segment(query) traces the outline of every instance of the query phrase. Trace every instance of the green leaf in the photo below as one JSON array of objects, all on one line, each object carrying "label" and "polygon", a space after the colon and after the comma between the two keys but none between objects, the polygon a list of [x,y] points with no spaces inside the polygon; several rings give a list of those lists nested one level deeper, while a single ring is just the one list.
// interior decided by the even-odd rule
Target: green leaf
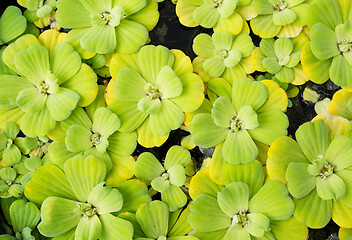
[{"label": "green leaf", "polygon": [[123,206],[121,210],[119,211],[120,213],[129,212],[136,212],[138,208],[144,204],[149,204],[152,200],[149,194],[148,193],[148,189],[146,185],[142,182],[136,179],[131,179],[121,184],[118,188],[123,197]]},{"label": "green leaf", "polygon": [[76,200],[76,198],[65,175],[62,170],[58,167],[52,164],[48,164],[42,166],[36,170],[33,174],[32,179],[26,185],[24,194],[30,201],[40,206],[47,197],[54,196],[67,199]]},{"label": "green leaf", "polygon": [[340,177],[344,183],[346,187],[346,190],[345,195],[338,199],[340,200],[349,207],[351,207],[352,191],[352,187],[351,189],[352,184],[352,180],[349,177],[351,173],[351,170],[345,169],[344,169],[337,172],[336,171],[336,175]]},{"label": "green leaf", "polygon": [[153,189],[157,191],[162,193],[168,190],[170,186],[170,181],[167,179],[163,179],[163,178],[159,176],[160,177],[158,177],[151,181],[151,185]]},{"label": "green leaf", "polygon": [[45,107],[41,109],[41,111],[30,113],[32,112],[26,113],[25,113],[21,120],[21,129],[24,134],[29,137],[33,137],[42,136],[47,134],[52,130],[54,129],[56,125],[56,121],[50,116],[50,112],[46,106]]},{"label": "green leaf", "polygon": [[49,64],[49,55],[48,50],[44,47],[40,45],[33,45],[24,50],[17,53],[14,57],[14,63],[18,71],[29,80],[34,84],[37,85],[42,81],[46,79],[50,71]]},{"label": "green leaf", "polygon": [[324,159],[334,166],[334,171],[337,172],[341,170],[351,166],[352,164],[350,152],[352,149],[351,147],[352,143],[351,139],[343,135],[342,135],[335,137],[328,148],[325,154]]},{"label": "green leaf", "polygon": [[215,79],[212,79],[209,81],[207,86],[209,90],[213,92],[219,96],[224,96],[231,100],[232,88],[230,84],[223,78],[219,78]]},{"label": "green leaf", "polygon": [[94,215],[86,219],[83,216],[80,220],[77,226],[75,233],[75,239],[79,240],[83,240],[87,239],[92,240],[99,238],[101,236],[102,228],[101,223],[98,216]]},{"label": "green leaf", "polygon": [[223,60],[222,56],[218,55],[216,55],[206,60],[205,61],[203,64],[204,71],[206,71],[211,77],[216,78],[221,76],[224,72],[226,67],[223,61]]},{"label": "green leaf", "polygon": [[295,13],[295,12],[288,8],[285,9],[280,11],[274,11],[273,14],[273,23],[276,25],[280,26],[287,25],[292,23],[296,20],[297,16]]},{"label": "green leaf", "polygon": [[113,89],[114,89],[114,93],[116,97],[118,100],[127,101],[138,101],[147,95],[145,89],[145,85],[146,87],[147,83],[135,70],[128,68],[127,68],[120,70],[117,76],[117,81]]},{"label": "green leaf", "polygon": [[220,15],[219,11],[215,8],[214,7],[212,3],[206,3],[194,10],[192,15],[194,20],[203,27],[206,28],[213,28],[217,23],[220,16]]},{"label": "green leaf", "polygon": [[76,107],[72,112],[69,118],[66,119],[60,122],[60,127],[61,127],[63,131],[67,132],[69,128],[73,125],[79,125],[84,127],[88,129],[90,129],[92,128],[92,124],[91,120],[88,116],[84,109],[80,107]]},{"label": "green leaf", "polygon": [[291,162],[288,166],[286,172],[287,187],[290,193],[294,198],[298,198],[298,199],[303,197],[310,193],[316,186],[316,178],[318,177],[310,175],[308,171],[308,166],[311,165],[307,163],[303,163]]},{"label": "green leaf", "polygon": [[191,160],[191,156],[189,151],[183,147],[179,146],[172,146],[168,151],[165,158],[164,165],[165,169],[168,170],[173,166],[178,165],[182,165],[184,168]]},{"label": "green leaf", "polygon": [[170,184],[170,186],[168,190],[164,192],[161,193],[161,197],[162,201],[168,204],[170,212],[173,212],[180,208],[181,208],[187,204],[187,197],[185,193],[178,187],[174,185]]},{"label": "green leaf", "polygon": [[10,215],[13,227],[15,232],[22,232],[24,228],[28,227],[32,229],[34,229],[39,221],[40,219],[40,212],[36,205],[30,202],[24,201],[26,200],[21,200],[19,199],[12,203],[10,207]]},{"label": "green leaf", "polygon": [[141,47],[141,46],[145,45],[148,39],[149,33],[148,35],[148,30],[142,24],[132,21],[125,19],[121,20],[121,21],[120,25],[116,27],[116,52],[123,54],[131,54],[137,52]]},{"label": "green leaf", "polygon": [[223,146],[223,156],[226,161],[233,164],[248,163],[252,162],[257,157],[258,153],[258,149],[251,137],[247,131],[247,130],[243,129],[236,132],[229,131]]},{"label": "green leaf", "polygon": [[93,131],[94,133],[98,133],[102,136],[109,136],[119,129],[119,128],[121,124],[119,119],[116,114],[112,113],[111,109],[106,108],[102,107],[96,110],[94,115],[93,124]]},{"label": "green leaf", "polygon": [[98,89],[97,80],[97,76],[95,72],[87,65],[85,64],[81,64],[81,67],[79,71],[71,78],[62,84],[61,87],[69,89],[74,91],[80,95],[80,98],[77,104],[78,106],[83,107],[87,106],[93,102],[93,101],[97,96]]},{"label": "green leaf", "polygon": [[211,147],[220,143],[223,142],[226,138],[229,131],[228,129],[221,128],[216,125],[211,115],[212,114],[204,113],[198,113],[193,119],[189,126],[190,131],[192,135],[194,142],[198,145],[205,148]]},{"label": "green leaf", "polygon": [[111,10],[113,6],[112,5],[112,1],[110,0],[101,0],[97,1],[93,0],[81,0],[82,5],[86,8],[89,12],[99,14],[106,11],[110,11]]},{"label": "green leaf", "polygon": [[215,47],[213,43],[212,37],[207,34],[203,33],[202,33],[200,34],[199,34],[194,38],[192,47],[195,54],[201,57],[205,58],[209,58],[213,56],[214,54]]},{"label": "green leaf", "polygon": [[229,184],[220,192],[217,195],[218,202],[221,209],[228,217],[232,218],[242,210],[247,211],[248,207],[249,195],[249,190],[248,185],[242,182],[234,182]]},{"label": "green leaf", "polygon": [[251,106],[247,105],[245,106],[243,106],[238,113],[237,118],[243,122],[243,124],[242,128],[245,129],[253,129],[258,127],[259,126],[259,122],[257,120],[257,115],[253,110]]},{"label": "green leaf", "polygon": [[228,52],[228,56],[222,61],[224,61],[224,65],[228,68],[232,68],[233,67],[239,63],[242,57],[242,55],[240,51],[236,50],[232,50]]},{"label": "green leaf", "polygon": [[262,38],[272,38],[276,36],[280,31],[282,27],[282,26],[275,25],[273,22],[273,16],[274,15],[271,14],[267,15],[260,15],[251,20],[250,23],[251,28],[254,34],[258,35]]},{"label": "green leaf", "polygon": [[143,98],[138,101],[138,108],[139,110],[144,112],[147,114],[155,114],[159,112],[161,107],[161,102],[159,98],[151,99],[150,100],[149,96],[144,96]]},{"label": "green leaf", "polygon": [[268,232],[270,228],[269,226],[270,224],[270,220],[264,215],[260,213],[251,213],[247,215],[249,223],[249,224],[244,227],[250,234],[256,237],[263,237],[266,231],[267,232]]},{"label": "green leaf", "polygon": [[20,151],[17,146],[13,144],[9,147],[5,148],[2,155],[2,159],[5,165],[10,166],[12,166],[20,162],[22,158],[22,155]]},{"label": "green leaf", "polygon": [[221,18],[227,18],[231,16],[236,8],[237,4],[238,1],[230,0],[224,0],[218,8],[217,8],[220,14]]},{"label": "green leaf", "polygon": [[167,171],[169,175],[169,177],[170,183],[176,186],[180,187],[184,185],[186,178],[186,176],[184,166],[177,164],[178,165],[174,165],[170,168]]},{"label": "green leaf", "polygon": [[264,182],[264,173],[263,168],[261,163],[257,161],[253,161],[252,163],[246,164],[237,164],[239,165],[231,164],[229,163],[224,166],[223,175],[224,184],[228,185],[229,184],[233,182],[242,182],[247,184],[249,188],[249,195],[250,197],[254,195],[262,186]]},{"label": "green leaf", "polygon": [[16,99],[21,91],[22,90],[28,88],[33,88],[33,84],[28,80],[25,78],[9,75],[0,75],[0,107],[6,110],[9,110],[14,108],[17,107]]},{"label": "green leaf", "polygon": [[132,156],[122,157],[113,153],[109,152],[108,156],[110,161],[111,169],[108,173],[106,179],[106,185],[112,186],[115,187],[120,185],[120,184],[133,176],[133,169],[135,162],[134,158]]},{"label": "green leaf", "polygon": [[52,72],[58,79],[58,84],[60,85],[65,82],[76,74],[77,74],[81,67],[81,58],[80,56],[70,44],[66,43],[61,43],[55,47],[53,52],[50,57],[50,68]]},{"label": "green leaf", "polygon": [[344,39],[345,38],[350,39],[352,37],[351,32],[351,20],[347,20],[344,24],[339,24],[341,25],[336,26],[335,30],[337,42],[341,43]]},{"label": "green leaf", "polygon": [[[146,27],[148,31],[152,31],[158,22],[159,19],[158,4],[157,2],[148,0],[145,7],[139,11],[130,16],[129,17],[130,20],[141,24]],[[140,6],[138,5],[143,4],[143,0],[137,3],[139,4],[137,4],[133,2],[130,3],[135,7]],[[127,4],[127,2],[124,3]]]},{"label": "green leaf", "polygon": [[295,77],[295,76],[294,72],[292,68],[284,67],[282,67],[280,71],[276,73],[275,77],[282,82],[286,83],[290,83],[294,81]]},{"label": "green leaf", "polygon": [[254,49],[254,45],[251,38],[248,34],[242,34],[242,33],[235,37],[235,38],[232,45],[231,50],[236,50],[240,52],[242,57],[243,58],[247,57],[251,55]]},{"label": "green leaf", "polygon": [[160,110],[156,113],[150,115],[150,128],[153,133],[159,135],[163,135],[167,134],[172,130],[174,130],[178,128],[184,121],[185,117],[183,111],[176,105],[171,101],[168,99],[165,99],[161,100],[161,106]]},{"label": "green leaf", "polygon": [[212,36],[212,41],[214,45],[216,50],[220,51],[225,50],[229,51],[231,48],[233,41],[233,37],[230,33],[226,32],[214,32]]},{"label": "green leaf", "polygon": [[249,203],[249,212],[261,213],[268,217],[271,220],[284,220],[289,218],[293,214],[294,210],[294,203],[292,199],[288,196],[288,192],[286,187],[282,183],[275,181],[268,181],[253,197]]},{"label": "green leaf", "polygon": [[226,215],[221,209],[218,204],[217,199],[207,194],[202,194],[195,198],[191,205],[191,211],[188,217],[188,221],[191,225],[194,230],[200,232],[210,232],[228,228],[231,224],[231,218]]},{"label": "green leaf", "polygon": [[146,235],[150,238],[156,239],[160,236],[166,236],[168,231],[169,211],[167,205],[163,202],[157,200],[142,206],[137,210],[136,215],[136,219]]},{"label": "green leaf", "polygon": [[287,129],[289,125],[288,119],[286,115],[280,110],[271,110],[257,114],[257,121],[259,122],[259,126],[254,129],[249,129],[248,131],[252,138],[268,145],[271,145],[276,138],[287,135]]},{"label": "green leaf", "polygon": [[138,59],[142,73],[142,75],[147,82],[152,83],[154,84],[159,73],[164,66],[168,66],[172,67],[174,62],[174,55],[165,47],[161,46],[157,46],[157,47],[149,45],[150,46],[145,46],[140,50],[138,55]]},{"label": "green leaf", "polygon": [[160,163],[155,157],[152,153],[146,152],[145,152],[140,155],[139,156],[134,166],[134,173],[136,177],[146,180],[151,181],[156,178],[160,176],[165,170]]},{"label": "green leaf", "polygon": [[339,224],[339,226],[347,227],[349,228],[351,227],[349,219],[351,219],[352,213],[352,212],[351,208],[350,208],[341,201],[339,200],[335,202],[333,202],[332,216],[332,220],[337,224]]},{"label": "green leaf", "polygon": [[221,185],[216,184],[211,178],[211,176],[209,172],[209,168],[207,168],[197,172],[197,173],[192,179],[189,186],[189,194],[192,199],[194,199],[201,194],[207,194],[212,196],[216,198],[218,192],[220,192],[223,188],[223,186]]},{"label": "green leaf", "polygon": [[300,199],[294,199],[296,207],[295,210],[294,215],[297,221],[304,223],[311,228],[322,228],[327,225],[331,218],[332,212],[332,200],[327,201],[320,198],[315,190],[306,196]]},{"label": "green leaf", "polygon": [[212,116],[214,120],[214,122],[218,127],[225,128],[229,128],[231,124],[231,119],[236,116],[236,113],[232,105],[232,104],[228,98],[223,96],[219,96],[221,97],[217,98],[213,105],[212,112]]},{"label": "green leaf", "polygon": [[74,211],[77,207],[77,202],[75,201],[57,197],[48,197],[43,203],[41,209],[41,214],[42,222],[38,225],[38,229],[43,236],[49,237],[53,237],[58,236],[65,233],[75,227],[76,227],[82,217],[80,213],[75,213]]},{"label": "green leaf", "polygon": [[89,30],[84,34],[80,40],[80,43],[83,49],[89,50],[91,51],[95,51],[100,54],[104,54],[113,52],[116,48],[116,38],[115,29],[114,27],[107,24],[108,25],[95,25],[89,28]]},{"label": "green leaf", "polygon": [[58,92],[54,94],[49,94],[46,103],[46,105],[50,113],[51,117],[57,121],[61,121],[69,117],[72,111],[76,106],[80,98],[80,96],[75,92],[69,89],[63,88],[59,88]]},{"label": "green leaf", "polygon": [[99,183],[101,184],[96,185],[89,194],[87,202],[97,208],[98,210],[99,215],[115,212],[119,211],[122,207],[123,203],[123,198],[120,192],[116,189],[114,189],[108,186],[104,186],[103,187],[104,183]]},{"label": "green leaf", "polygon": [[281,64],[280,66],[276,57],[267,57],[263,59],[262,64],[263,66],[269,73],[274,74],[278,73],[282,68]]},{"label": "green leaf", "polygon": [[68,160],[67,160],[64,167],[67,179],[71,186],[73,191],[75,194],[78,200],[82,202],[86,202],[88,198],[89,194],[96,185],[104,181],[107,172],[105,163],[100,159],[93,156],[89,156],[85,158],[81,155],[78,155]]},{"label": "green leaf", "polygon": [[260,43],[260,49],[263,54],[267,57],[276,57],[275,49],[274,48],[275,40],[272,38],[268,39],[262,39]]},{"label": "green leaf", "polygon": [[160,71],[156,79],[156,87],[157,85],[159,91],[162,95],[161,99],[172,98],[176,97],[181,95],[182,91],[182,84],[180,80],[177,76],[175,72],[168,66],[164,66]]},{"label": "green leaf", "polygon": [[[214,32],[228,32],[234,35],[236,35],[242,32],[244,32],[248,30],[247,25],[245,22],[244,18],[236,11],[235,11],[227,18],[220,17],[218,20],[217,24],[213,27]],[[251,11],[253,12],[252,8]]]},{"label": "green leaf", "polygon": [[326,60],[339,54],[340,53],[337,46],[337,41],[335,33],[325,25],[321,23],[318,23],[311,28],[311,32],[310,35],[312,40],[310,44],[311,49],[314,55],[320,60]]},{"label": "green leaf", "polygon": [[280,38],[276,40],[274,44],[275,55],[278,56],[282,55],[283,56],[290,56],[291,53],[293,49],[293,44],[291,40],[287,38]]},{"label": "green leaf", "polygon": [[[321,23],[327,26],[331,29],[335,29],[335,27],[343,22],[341,15],[340,7],[339,6],[338,1],[321,0],[319,1],[314,3],[309,9],[309,11],[307,15],[307,24],[311,29],[316,23]],[[327,19],[326,16],[331,16]]]},{"label": "green leaf", "polygon": [[124,156],[126,157],[132,154],[135,149],[137,145],[135,132],[128,133],[124,133],[116,132],[115,133],[111,135],[108,139],[109,143],[109,147],[107,149],[108,151],[118,155],[120,156]]},{"label": "green leaf", "polygon": [[61,0],[57,2],[57,13],[56,17],[59,24],[61,26],[65,28],[79,28],[90,27],[91,25],[91,21],[90,12],[84,7],[80,1],[74,2],[73,2],[69,0]]},{"label": "green leaf", "polygon": [[325,124],[321,119],[312,123],[310,122],[304,124],[300,126],[296,132],[296,138],[299,145],[309,161],[313,162],[322,158],[325,154],[328,148],[330,143],[327,126]]},{"label": "green leaf", "polygon": [[232,239],[237,239],[250,240],[251,238],[250,233],[249,235],[248,231],[243,228],[239,228],[235,225],[231,225],[229,229],[227,230],[226,234],[223,239],[229,240]]},{"label": "green leaf", "polygon": [[15,123],[10,122],[6,122],[1,132],[9,139],[15,140],[20,131],[20,130],[19,126]]},{"label": "green leaf", "polygon": [[268,96],[268,94],[267,90],[264,85],[258,82],[252,81],[251,79],[247,78],[240,78],[242,79],[235,80],[233,84],[232,97],[232,104],[234,105],[235,111],[239,111],[242,107],[246,105],[250,105],[253,109],[255,111],[257,111],[265,102]]},{"label": "green leaf", "polygon": [[39,91],[36,87],[32,86],[33,87],[22,89],[24,90],[20,91],[16,100],[17,103],[20,108],[25,112],[36,112],[40,111],[43,107],[47,99],[47,94],[43,95],[39,93]]},{"label": "green leaf", "polygon": [[7,43],[24,33],[27,27],[27,22],[20,9],[14,6],[8,6],[2,14],[0,20],[0,38],[3,43]]},{"label": "green leaf", "polygon": [[338,55],[333,58],[331,66],[329,72],[330,79],[336,84],[343,86],[351,87],[352,85],[350,81],[352,74],[352,65],[349,64],[345,57],[341,55]]},{"label": "green leaf", "polygon": [[337,201],[337,199],[344,196],[346,191],[346,186],[342,179],[337,175],[336,174],[332,174],[324,179],[322,179],[319,177],[316,178],[316,184],[317,192],[320,198],[324,200],[331,200]]},{"label": "green leaf", "polygon": [[109,214],[104,214],[99,216],[100,220],[102,224],[102,233],[101,240],[118,239],[131,239],[133,235],[133,227],[131,223],[127,221]]},{"label": "green leaf", "polygon": [[120,1],[119,0],[118,5],[122,6],[124,10],[128,16],[133,14],[136,13],[141,10],[146,6],[147,2],[146,0],[142,0],[140,1]]}]

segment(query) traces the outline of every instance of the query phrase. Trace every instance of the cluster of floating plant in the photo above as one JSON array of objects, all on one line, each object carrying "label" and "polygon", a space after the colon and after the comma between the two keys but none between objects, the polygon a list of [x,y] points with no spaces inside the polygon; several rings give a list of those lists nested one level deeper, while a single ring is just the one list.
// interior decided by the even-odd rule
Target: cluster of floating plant
[{"label": "cluster of floating plant", "polygon": [[[6,7],[0,18],[0,202],[4,217],[12,229],[0,236],[4,240],[23,239],[128,240],[132,239],[187,240],[307,239],[309,228],[324,228],[331,219],[340,227],[339,237],[343,240],[352,240],[352,2],[335,0],[183,0],[173,1],[180,23],[187,27],[199,26],[210,29],[211,35],[202,33],[195,37],[192,48],[197,57],[193,61],[180,50],[150,44],[149,34],[159,21],[158,0],[17,0],[19,5]],[[331,98],[315,103],[317,117],[299,127],[294,136],[288,136],[289,119],[285,113],[292,104],[290,99],[299,93],[298,87],[310,80],[321,85],[329,79],[341,88]],[[169,147],[164,160],[150,152],[135,151],[138,144],[146,149],[163,146],[173,130],[181,129],[189,132],[179,145]],[[190,150],[197,147],[214,149],[212,156],[200,162],[193,159]],[[316,93],[306,87],[303,96],[317,101]],[[257,46],[251,40],[256,34],[262,39]],[[105,85],[98,85],[98,78],[108,79]]]}]

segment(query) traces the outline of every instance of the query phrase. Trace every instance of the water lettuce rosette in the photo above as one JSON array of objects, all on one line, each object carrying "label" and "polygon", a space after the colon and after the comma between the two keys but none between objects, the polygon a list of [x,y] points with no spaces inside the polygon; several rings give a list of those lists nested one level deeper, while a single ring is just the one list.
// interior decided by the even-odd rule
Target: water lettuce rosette
[{"label": "water lettuce rosette", "polygon": [[39,40],[32,35],[24,35],[14,43],[7,47],[3,54],[3,59],[6,65],[21,76],[7,75],[0,75],[0,107],[6,110],[11,110],[19,106],[25,113],[21,120],[21,129],[27,136],[32,137],[42,136],[47,134],[56,127],[56,121],[62,121],[69,117],[73,109],[77,106],[88,106],[95,98],[98,90],[97,81],[97,76],[91,68],[82,62],[81,58],[71,45],[67,43],[61,43],[50,49],[40,44]]},{"label": "water lettuce rosette", "polygon": [[181,23],[188,27],[195,27],[199,25],[205,28],[212,28],[216,32],[226,31],[234,35],[240,33],[242,29],[247,27],[247,24],[245,20],[249,20],[257,15],[252,6],[252,0],[178,0],[176,6],[176,13]]},{"label": "water lettuce rosette", "polygon": [[352,62],[351,58],[352,28],[351,18],[349,15],[351,8],[350,2],[346,1],[341,2],[334,0],[318,0],[309,8],[307,24],[311,28],[310,33],[311,42],[305,46],[302,52],[302,64],[305,74],[315,83],[321,84],[330,79],[336,84],[343,87],[351,87],[352,83],[350,79],[352,78]]},{"label": "water lettuce rosette", "polygon": [[193,43],[193,50],[198,56],[199,60],[195,59],[194,61],[202,61],[203,70],[213,78],[223,77],[226,79],[236,79],[248,76],[246,75],[255,72],[249,61],[251,55],[254,48],[251,37],[247,34],[242,33],[236,36],[232,36],[230,33],[224,32],[216,32],[211,36],[203,33],[196,36]]},{"label": "water lettuce rosette", "polygon": [[115,50],[120,53],[129,54],[138,51],[140,47],[147,43],[148,37],[148,31],[152,30],[158,22],[159,16],[158,7],[157,3],[151,0],[132,0],[128,1],[120,0],[106,0],[102,1],[88,0],[58,0],[57,5],[56,19],[59,25],[65,28],[77,29],[75,33],[80,35],[80,43],[82,48],[102,54],[114,52]]},{"label": "water lettuce rosette", "polygon": [[[54,239],[87,239],[91,240],[100,239],[131,239],[133,234],[133,226],[127,221],[112,215],[113,212],[118,212],[123,206],[123,197],[118,189],[103,185],[107,172],[105,164],[103,161],[93,156],[89,156],[85,158],[80,154],[66,161],[64,171],[52,164],[45,165],[37,169],[34,173],[31,181],[27,183],[25,190],[26,197],[32,202],[41,206],[41,221],[38,226],[39,233],[47,237],[54,237]],[[56,184],[50,185],[50,182]]]},{"label": "water lettuce rosette", "polygon": [[218,240],[243,239],[275,239],[279,240],[290,239],[306,239],[308,234],[308,228],[303,224],[298,222],[292,215],[294,208],[294,201],[289,197],[287,189],[283,184],[276,181],[268,181],[264,183],[265,179],[265,175],[262,163],[255,161],[249,164],[234,165],[227,162],[223,175],[222,174],[224,185],[218,185],[211,178],[209,174],[209,167],[198,172],[191,181],[190,188],[190,195],[193,200],[190,207],[191,212],[188,217],[188,220],[195,231],[197,231],[196,237],[200,239],[214,239]]},{"label": "water lettuce rosette", "polygon": [[[269,88],[261,82],[257,82],[247,78],[242,78],[234,81],[232,87],[232,96],[220,96],[215,101],[211,113],[200,113],[195,116],[189,126],[195,144],[205,148],[214,146],[221,143],[224,143],[222,147],[222,156],[228,162],[236,164],[253,162],[258,154],[258,148],[255,141],[261,142],[267,145],[271,145],[276,138],[287,134],[288,120],[287,116],[283,112],[287,106],[287,96],[284,104],[275,101],[274,99],[281,95],[269,95]],[[270,93],[273,93],[272,89],[270,87]]]},{"label": "water lettuce rosette", "polygon": [[294,215],[298,221],[305,223],[308,227],[315,228],[321,228],[328,224],[331,218],[341,227],[351,227],[352,206],[351,196],[351,170],[352,162],[350,157],[352,149],[352,139],[340,134],[331,140],[328,129],[323,120],[319,120],[306,123],[300,126],[296,132],[296,136],[297,142],[290,138],[286,137],[278,138],[269,149],[267,165],[268,174],[271,179],[278,180],[286,184],[290,193],[294,198],[296,206]]},{"label": "water lettuce rosette", "polygon": [[296,37],[301,32],[303,28],[307,23],[307,14],[310,4],[305,0],[253,0],[253,5],[254,9],[259,15],[250,21],[250,25],[254,33],[262,38],[284,37],[288,38],[292,37]]},{"label": "water lettuce rosette", "polygon": [[107,97],[108,107],[118,116],[121,121],[121,126],[119,131],[126,132],[137,131],[138,141],[142,146],[149,147],[159,146],[164,143],[167,139],[171,130],[177,129],[184,121],[185,117],[184,112],[191,112],[197,109],[201,104],[204,98],[202,90],[203,84],[199,76],[193,73],[193,68],[190,60],[185,54],[178,50],[170,50],[162,46],[150,46],[143,46],[138,53],[127,55],[117,54],[113,57],[110,68],[111,73],[113,80],[109,83]]}]

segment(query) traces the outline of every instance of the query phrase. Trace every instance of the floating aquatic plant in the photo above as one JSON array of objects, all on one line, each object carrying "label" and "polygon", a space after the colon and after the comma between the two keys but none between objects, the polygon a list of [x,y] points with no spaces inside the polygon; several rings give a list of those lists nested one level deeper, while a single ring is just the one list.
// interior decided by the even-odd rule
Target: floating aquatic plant
[{"label": "floating aquatic plant", "polygon": [[298,221],[303,222],[312,228],[319,228],[323,227],[330,221],[331,217],[339,225],[343,227],[350,227],[351,223],[349,220],[352,214],[350,189],[352,184],[350,179],[352,162],[349,157],[352,150],[352,139],[342,135],[337,136],[330,141],[328,128],[322,120],[306,123],[300,126],[296,132],[296,136],[297,142],[287,137],[278,138],[269,149],[267,166],[269,177],[287,184],[288,189],[290,193],[294,198],[296,206],[294,215]]},{"label": "floating aquatic plant", "polygon": [[20,129],[18,125],[14,123],[8,122],[7,122],[4,127],[1,131],[0,136],[0,151],[3,164],[7,166],[12,166],[16,164],[21,161],[22,157],[22,154],[26,154],[30,151],[24,147],[24,138],[22,137],[17,137],[20,131]]},{"label": "floating aquatic plant", "polygon": [[[132,238],[133,232],[133,227],[129,222],[113,215],[111,213],[119,211],[123,205],[123,198],[120,192],[115,188],[104,186],[104,181],[107,171],[104,161],[92,156],[85,158],[80,154],[66,161],[64,172],[54,165],[50,164],[45,165],[37,169],[34,173],[31,181],[27,183],[25,190],[26,197],[33,202],[41,206],[41,221],[38,226],[38,229],[42,235],[49,237],[56,237],[82,239],[128,239]],[[56,185],[48,186],[46,182],[43,184],[42,179],[47,179],[54,178],[49,181],[56,181]]]},{"label": "floating aquatic plant", "polygon": [[196,74],[192,73],[193,68],[189,58],[180,51],[176,50],[169,50],[165,47],[161,46],[143,46],[138,54],[126,55],[116,54],[113,58],[110,68],[113,76],[117,80],[109,83],[113,90],[116,99],[112,101],[108,100],[109,108],[116,113],[121,121],[120,132],[129,132],[137,130],[138,138],[138,142],[142,145],[148,147],[159,146],[166,141],[171,130],[178,129],[185,119],[184,112],[191,112],[197,109],[201,104],[204,98],[202,91],[203,84],[201,80]]},{"label": "floating aquatic plant", "polygon": [[0,18],[0,45],[2,45],[8,43],[18,37],[25,32],[25,31],[27,27],[27,22],[20,9],[14,6],[8,6],[3,13]]},{"label": "floating aquatic plant", "polygon": [[276,181],[269,181],[264,184],[265,174],[261,163],[255,161],[249,164],[235,165],[227,163],[222,175],[225,186],[216,184],[210,177],[208,168],[202,170],[197,173],[192,180],[190,186],[190,196],[194,199],[191,205],[191,211],[189,215],[188,220],[193,228],[200,233],[195,236],[201,239],[211,237],[215,239],[248,239],[264,237],[270,239],[285,239],[289,238],[302,240],[307,238],[308,230],[304,224],[298,223],[295,219],[291,217],[294,209],[294,204],[292,200],[288,195],[288,191],[284,185]]},{"label": "floating aquatic plant", "polygon": [[[351,50],[351,38],[352,30],[351,23],[346,12],[352,11],[348,2],[341,2],[334,0],[318,0],[309,8],[307,24],[311,28],[310,35],[311,40],[310,44],[306,44],[302,53],[302,65],[305,73],[312,81],[320,84],[325,82],[330,78],[334,83],[340,86],[346,86],[351,87],[352,65],[350,48]],[[326,14],[330,14],[328,18],[326,18]]]},{"label": "floating aquatic plant", "polygon": [[303,0],[296,1],[288,0],[253,0],[253,8],[259,15],[250,21],[250,25],[254,33],[262,38],[285,37],[296,37],[301,32],[303,27],[307,24],[307,14],[310,4],[306,3],[309,1]]},{"label": "floating aquatic plant", "polygon": [[77,1],[65,0],[58,0],[57,6],[56,18],[59,25],[66,28],[80,29],[76,34],[83,33],[80,42],[82,48],[102,54],[109,53],[115,51],[125,54],[129,54],[138,51],[140,47],[147,43],[148,37],[148,32],[154,28],[159,18],[159,14],[157,10],[157,3],[151,0],[141,0],[125,1],[121,0],[113,1],[111,0],[107,1],[81,0]]},{"label": "floating aquatic plant", "polygon": [[176,5],[176,13],[178,16],[181,23],[188,27],[194,27],[200,25],[206,28],[212,28],[216,31],[225,31],[234,34],[239,34],[246,24],[245,20],[249,20],[257,15],[252,7],[252,0],[179,0]]},{"label": "floating aquatic plant", "polygon": [[295,83],[302,84],[308,81],[308,77],[305,76],[300,62],[301,49],[288,38],[280,38],[276,40],[272,39],[262,39],[260,43],[260,47],[255,51],[253,52],[252,59],[252,63],[256,69],[260,71],[264,70],[272,74],[280,81],[284,83]]},{"label": "floating aquatic plant", "polygon": [[23,195],[24,190],[24,186],[19,183],[19,179],[17,177],[17,172],[14,168],[10,167],[5,167],[0,169],[0,198],[8,198],[14,196],[12,197],[17,197],[17,198]]},{"label": "floating aquatic plant", "polygon": [[48,21],[46,22],[50,23],[50,16],[49,16],[52,12],[56,10],[56,0],[17,0],[22,6],[27,8],[27,9],[24,14],[29,21],[31,22],[35,22],[38,27],[44,27],[50,24],[45,24],[45,23],[41,25],[40,23],[43,23],[43,21]]},{"label": "floating aquatic plant", "polygon": [[202,147],[211,147],[224,142],[222,149],[222,155],[226,161],[233,163],[248,163],[253,161],[258,155],[258,148],[255,143],[254,140],[270,145],[276,138],[287,134],[288,121],[287,117],[282,111],[280,106],[276,106],[271,102],[266,102],[268,99],[268,90],[265,85],[259,82],[255,82],[248,78],[241,78],[233,82],[231,99],[225,96],[221,96],[215,100],[211,113],[200,113],[195,116],[189,127],[195,143]]},{"label": "floating aquatic plant", "polygon": [[184,206],[187,202],[187,197],[180,187],[184,185],[186,178],[185,167],[191,160],[190,153],[185,148],[178,146],[173,146],[168,150],[163,167],[159,161],[158,161],[152,153],[146,152],[141,154],[136,161],[134,168],[134,172],[135,176],[143,180],[150,181],[153,189],[161,193],[161,197],[164,202],[168,204],[170,211],[174,212],[179,208]]},{"label": "floating aquatic plant", "polygon": [[86,65],[82,63],[79,55],[70,44],[66,43],[58,44],[50,51],[45,47],[41,45],[37,38],[32,35],[24,35],[6,49],[3,54],[4,62],[21,76],[5,75],[0,76],[1,95],[0,105],[3,109],[10,110],[19,106],[25,113],[21,120],[21,129],[27,136],[31,137],[42,136],[47,134],[56,127],[56,121],[61,121],[69,117],[73,109],[77,106],[86,106],[94,100],[97,93],[96,75],[92,69]]},{"label": "floating aquatic plant", "polygon": [[230,80],[245,77],[254,71],[246,58],[250,57],[254,48],[251,38],[248,34],[240,34],[236,36],[232,36],[230,33],[224,32],[215,32],[211,37],[208,35],[203,33],[196,36],[194,40],[193,47],[194,52],[204,61],[202,66],[203,66],[204,71],[214,78],[223,77]]}]

